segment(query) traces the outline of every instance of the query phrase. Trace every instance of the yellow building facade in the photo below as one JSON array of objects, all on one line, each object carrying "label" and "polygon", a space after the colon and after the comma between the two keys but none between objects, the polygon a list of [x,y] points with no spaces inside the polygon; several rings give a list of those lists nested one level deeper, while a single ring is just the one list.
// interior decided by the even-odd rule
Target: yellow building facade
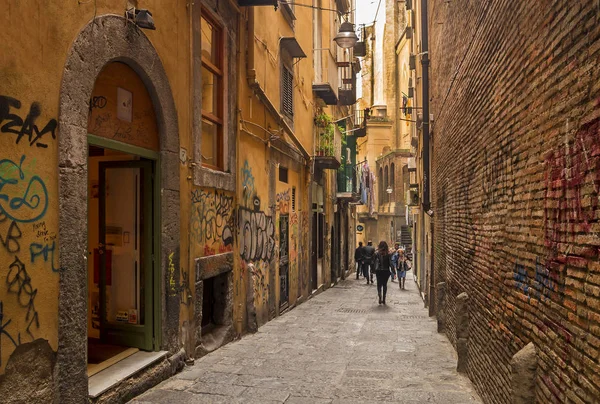
[{"label": "yellow building facade", "polygon": [[[339,92],[347,87],[342,71],[355,62],[352,51],[339,49],[333,40],[343,19],[353,20],[351,3],[337,0],[308,2],[304,6],[272,3],[258,7],[253,1],[208,1],[167,3],[145,0],[122,2],[113,0],[26,2],[10,0],[1,17],[0,36],[6,40],[0,60],[0,259],[7,285],[0,293],[0,397],[11,402],[41,402],[122,401],[130,398],[208,352],[261,325],[344,277],[352,266],[351,239],[341,235],[354,210],[337,192],[336,165],[340,165],[343,131],[351,128],[352,99],[341,106]],[[138,366],[136,380],[122,379],[108,386],[94,376],[111,372],[111,365],[126,360]],[[326,124],[328,138],[316,117],[324,116],[341,127]],[[336,101],[324,101],[333,92]],[[322,92],[325,83],[331,91]]]}]

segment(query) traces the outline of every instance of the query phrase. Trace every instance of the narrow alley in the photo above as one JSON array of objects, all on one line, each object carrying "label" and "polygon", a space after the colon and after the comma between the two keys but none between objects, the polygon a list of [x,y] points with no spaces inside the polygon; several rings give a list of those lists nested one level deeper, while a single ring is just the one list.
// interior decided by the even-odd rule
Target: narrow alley
[{"label": "narrow alley", "polygon": [[405,291],[400,290],[397,283],[389,283],[387,306],[377,304],[376,287],[351,277],[263,326],[253,335],[246,336],[198,360],[191,366],[132,401],[137,404],[152,403],[309,403],[314,404],[337,403],[481,403],[467,378],[457,373],[455,352],[445,335],[436,333],[436,319],[428,318],[410,272]]}]

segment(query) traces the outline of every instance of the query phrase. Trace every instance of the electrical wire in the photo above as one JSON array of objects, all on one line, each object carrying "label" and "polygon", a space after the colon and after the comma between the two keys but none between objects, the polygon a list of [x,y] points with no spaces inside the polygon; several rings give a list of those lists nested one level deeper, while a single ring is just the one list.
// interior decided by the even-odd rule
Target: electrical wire
[{"label": "electrical wire", "polygon": [[375,17],[373,21],[373,25],[375,24],[377,20],[377,16],[380,8],[381,2],[381,0],[379,0],[378,6],[376,12]]}]

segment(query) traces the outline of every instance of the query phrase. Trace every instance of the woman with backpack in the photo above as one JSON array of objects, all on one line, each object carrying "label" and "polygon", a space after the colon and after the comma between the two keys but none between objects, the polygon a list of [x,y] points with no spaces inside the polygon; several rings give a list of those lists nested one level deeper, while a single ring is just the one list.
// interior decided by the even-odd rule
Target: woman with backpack
[{"label": "woman with backpack", "polygon": [[387,284],[390,276],[391,264],[391,256],[388,245],[385,241],[381,241],[375,254],[375,273],[377,281],[377,287],[379,298],[379,304],[386,304]]}]

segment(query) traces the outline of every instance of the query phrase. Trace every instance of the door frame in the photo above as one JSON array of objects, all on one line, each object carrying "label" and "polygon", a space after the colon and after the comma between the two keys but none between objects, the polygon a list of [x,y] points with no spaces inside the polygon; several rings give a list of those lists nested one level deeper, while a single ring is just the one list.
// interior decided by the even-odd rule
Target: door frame
[{"label": "door frame", "polygon": [[104,138],[88,133],[87,138],[88,145],[109,149],[129,154],[149,160],[153,162],[154,167],[153,191],[152,195],[153,201],[153,245],[154,251],[153,262],[154,262],[152,274],[153,286],[152,290],[153,296],[152,302],[153,322],[153,350],[156,351],[160,349],[161,343],[162,316],[161,303],[162,296],[161,291],[161,264],[162,262],[161,249],[160,225],[161,221],[161,203],[160,192],[161,164],[160,153],[155,151],[124,143],[110,139]]}]

